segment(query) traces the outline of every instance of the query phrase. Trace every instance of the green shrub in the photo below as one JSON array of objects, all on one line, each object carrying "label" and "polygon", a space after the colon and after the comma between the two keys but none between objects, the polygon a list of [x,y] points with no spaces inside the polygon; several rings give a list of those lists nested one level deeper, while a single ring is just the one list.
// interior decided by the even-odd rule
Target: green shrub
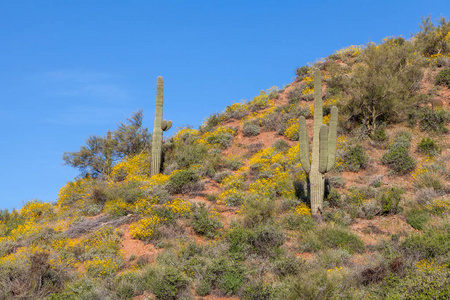
[{"label": "green shrub", "polygon": [[242,264],[234,261],[226,257],[219,257],[214,259],[211,265],[207,267],[203,281],[202,285],[207,286],[209,285],[212,288],[218,288],[226,295],[231,295],[236,293],[242,286],[244,282],[245,268]]},{"label": "green shrub", "polygon": [[390,168],[395,172],[399,174],[406,174],[410,172],[415,168],[416,164],[413,158],[409,154],[409,149],[404,147],[401,145],[394,143],[388,147],[388,149],[382,158],[382,163]]},{"label": "green shrub", "polygon": [[450,68],[445,68],[441,70],[436,77],[435,85],[446,85],[449,89],[450,87]]},{"label": "green shrub", "polygon": [[373,133],[369,135],[370,138],[375,141],[380,142],[384,142],[388,140],[388,137],[385,130],[385,126],[377,126]]},{"label": "green shrub", "polygon": [[440,134],[449,132],[445,125],[449,122],[449,114],[444,110],[435,110],[425,109],[422,113],[420,117],[419,126],[421,130],[432,133],[436,133]]},{"label": "green shrub", "polygon": [[343,228],[327,226],[307,233],[301,237],[299,244],[300,249],[303,251],[312,252],[316,252],[325,248],[338,248],[346,250],[350,253],[359,252],[364,249],[364,245],[360,238],[355,235],[348,230]]},{"label": "green shrub", "polygon": [[201,203],[203,204],[193,206],[192,211],[193,209],[193,216],[192,227],[197,234],[203,235],[209,238],[213,238],[219,235],[218,230],[224,225],[219,221],[217,212],[206,209],[205,204]]},{"label": "green shrub", "polygon": [[151,269],[147,276],[151,291],[154,293],[157,299],[178,299],[181,293],[188,288],[189,284],[188,278],[177,268],[168,266]]},{"label": "green shrub", "polygon": [[251,121],[246,121],[248,122],[244,122],[242,129],[243,133],[244,136],[249,137],[256,136],[260,134],[260,128],[259,124],[256,123]]},{"label": "green shrub", "polygon": [[416,208],[414,208],[407,212],[406,217],[407,223],[411,225],[414,229],[420,230],[424,230],[424,225],[427,223],[430,218],[429,213],[424,210]]},{"label": "green shrub", "polygon": [[169,180],[168,187],[169,192],[173,194],[187,193],[199,190],[199,184],[200,177],[193,170],[189,169],[184,169],[186,170],[181,170],[172,175]]},{"label": "green shrub", "polygon": [[254,230],[254,234],[249,236],[248,240],[254,251],[258,254],[265,257],[270,257],[279,254],[280,248],[284,243],[286,239],[282,231],[278,228],[272,225],[262,225]]},{"label": "green shrub", "polygon": [[354,146],[350,146],[344,155],[345,165],[345,169],[349,171],[356,172],[360,170],[358,169],[365,169],[367,165],[368,159],[368,157],[365,152],[363,147],[358,144]]},{"label": "green shrub", "polygon": [[417,151],[423,154],[427,155],[431,157],[436,155],[440,153],[440,150],[436,143],[433,139],[426,137],[428,138],[422,138],[422,139],[417,146]]},{"label": "green shrub", "polygon": [[249,196],[244,199],[243,207],[241,209],[243,213],[244,217],[244,222],[245,226],[249,227],[253,227],[263,222],[266,222],[271,219],[274,211],[274,200],[267,198],[261,198],[253,196]]},{"label": "green shrub", "polygon": [[391,188],[391,189],[383,193],[380,200],[381,201],[382,209],[382,213],[385,214],[395,214],[399,212],[400,212],[399,202],[400,202],[403,192],[401,189],[395,188]]},{"label": "green shrub", "polygon": [[242,167],[244,163],[243,162],[241,157],[232,155],[225,158],[225,166],[231,170],[235,171]]},{"label": "green shrub", "polygon": [[315,223],[313,219],[309,216],[303,215],[301,215],[295,212],[289,212],[284,218],[284,220],[285,228],[291,230],[297,230],[304,233],[314,228],[315,227]]},{"label": "green shrub", "polygon": [[307,75],[309,71],[309,67],[307,66],[303,66],[296,69],[296,74],[299,78],[300,81],[304,76],[306,76]]},{"label": "green shrub", "polygon": [[401,244],[402,249],[410,256],[413,256],[416,260],[425,259],[432,259],[439,256],[444,256],[450,254],[450,227],[447,223],[443,228],[430,228],[424,231],[423,234],[415,234],[407,237]]},{"label": "green shrub", "polygon": [[228,251],[230,255],[238,259],[242,259],[248,254],[250,250],[250,246],[248,242],[249,238],[253,233],[250,229],[238,226],[239,225],[235,225],[231,227],[226,236],[226,239],[228,243]]},{"label": "green shrub", "polygon": [[247,284],[242,292],[242,299],[247,300],[267,300],[271,299],[273,293],[273,289],[270,285],[266,284],[265,285],[262,281],[259,281],[255,282],[251,282]]}]

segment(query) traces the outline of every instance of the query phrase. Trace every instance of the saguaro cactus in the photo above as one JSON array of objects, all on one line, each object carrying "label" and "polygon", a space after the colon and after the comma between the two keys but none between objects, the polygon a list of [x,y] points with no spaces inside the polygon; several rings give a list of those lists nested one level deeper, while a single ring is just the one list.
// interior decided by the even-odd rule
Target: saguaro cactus
[{"label": "saguaro cactus", "polygon": [[152,140],[151,166],[151,175],[160,174],[161,164],[162,145],[163,137],[163,131],[166,131],[170,129],[172,125],[172,121],[163,120],[163,79],[160,75],[157,80],[157,84],[156,105],[155,113],[154,126]]},{"label": "saguaro cactus", "polygon": [[323,107],[322,96],[321,77],[320,70],[316,69],[314,72],[314,115],[313,132],[312,155],[310,164],[309,149],[309,140],[306,128],[306,119],[302,116],[299,120],[299,140],[300,160],[303,168],[309,176],[310,185],[311,215],[320,215],[322,211],[325,185],[325,173],[334,167],[335,162],[335,158],[337,138],[337,127],[338,109],[334,105],[331,109],[331,114],[329,127],[323,123]]}]

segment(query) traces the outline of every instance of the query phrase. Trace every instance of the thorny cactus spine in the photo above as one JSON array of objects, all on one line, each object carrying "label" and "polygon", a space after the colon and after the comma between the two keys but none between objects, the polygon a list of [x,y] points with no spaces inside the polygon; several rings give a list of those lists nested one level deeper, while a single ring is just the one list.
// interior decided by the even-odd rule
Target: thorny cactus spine
[{"label": "thorny cactus spine", "polygon": [[320,70],[316,69],[314,72],[314,95],[315,93],[314,106],[313,139],[311,164],[309,154],[309,140],[306,128],[306,119],[302,116],[299,120],[299,147],[301,164],[305,172],[309,175],[310,189],[311,211],[312,215],[321,215],[323,208],[323,201],[325,185],[325,173],[333,168],[335,162],[335,158],[337,138],[337,127],[338,109],[334,105],[331,110],[330,125],[322,124],[323,116],[323,107],[321,85],[321,77]]},{"label": "thorny cactus spine", "polygon": [[160,173],[161,165],[162,146],[163,136],[163,131],[166,131],[170,129],[172,125],[172,121],[163,120],[163,79],[160,75],[157,80],[157,87],[156,104],[155,113],[154,126],[152,140],[151,166],[151,174],[152,176]]}]

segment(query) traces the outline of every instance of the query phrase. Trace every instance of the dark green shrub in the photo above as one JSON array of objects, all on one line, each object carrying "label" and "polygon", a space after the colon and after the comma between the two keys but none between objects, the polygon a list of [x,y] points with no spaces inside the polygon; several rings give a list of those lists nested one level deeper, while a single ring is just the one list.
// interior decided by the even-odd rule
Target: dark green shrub
[{"label": "dark green shrub", "polygon": [[377,126],[373,133],[369,135],[370,138],[375,141],[380,142],[384,142],[388,140],[388,137],[385,130],[385,126]]},{"label": "dark green shrub", "polygon": [[440,153],[440,150],[436,143],[433,139],[426,137],[428,138],[422,138],[422,139],[417,146],[417,151],[423,154],[430,156],[434,156]]},{"label": "dark green shrub", "polygon": [[175,173],[170,177],[168,185],[168,189],[172,194],[187,193],[194,191],[198,191],[200,189],[199,184],[200,177],[191,169],[186,169]]},{"label": "dark green shrub", "polygon": [[214,259],[212,264],[206,270],[203,284],[207,287],[209,283],[211,288],[218,288],[226,295],[231,295],[236,293],[242,286],[244,282],[245,267],[240,263],[233,261],[226,257],[219,257]]},{"label": "dark green shrub", "polygon": [[244,199],[244,204],[242,209],[244,217],[244,224],[248,227],[252,227],[256,226],[261,223],[266,222],[271,219],[274,211],[274,200],[267,198],[260,198],[252,196],[249,196]]},{"label": "dark green shrub", "polygon": [[327,226],[307,233],[301,237],[299,244],[300,249],[304,251],[311,252],[316,252],[325,248],[339,248],[347,250],[350,253],[359,252],[364,249],[364,245],[360,238],[355,235],[348,230],[343,228],[337,227],[333,227]]},{"label": "dark green shrub", "polygon": [[227,232],[226,239],[229,245],[228,251],[230,255],[238,259],[243,259],[248,253],[250,249],[250,245],[248,243],[249,238],[253,233],[251,230],[246,228],[235,225]]},{"label": "dark green shrub", "polygon": [[428,221],[430,218],[429,214],[425,210],[417,209],[419,208],[414,208],[407,212],[406,217],[407,223],[411,225],[414,229],[421,230],[423,230],[424,226]]},{"label": "dark green shrub", "polygon": [[267,284],[265,284],[261,281],[256,281],[258,282],[251,282],[246,285],[242,293],[242,299],[249,300],[267,300],[271,299],[273,292],[273,290],[271,286]]},{"label": "dark green shrub", "polygon": [[213,238],[219,235],[219,229],[224,226],[218,219],[217,213],[213,212],[206,208],[204,203],[193,206],[192,211],[193,209],[193,216],[192,227],[197,234],[203,235],[209,238]]},{"label": "dark green shrub", "polygon": [[246,122],[245,121],[242,128],[243,134],[244,136],[249,137],[256,136],[260,134],[260,127],[257,123],[250,121]]},{"label": "dark green shrub", "polygon": [[436,77],[435,85],[445,85],[450,88],[450,68],[445,68],[441,70]]},{"label": "dark green shrub", "polygon": [[388,147],[387,152],[383,155],[382,159],[382,163],[390,168],[395,172],[399,174],[406,174],[410,172],[415,168],[416,164],[413,158],[409,154],[409,149],[395,143]]},{"label": "dark green shrub", "polygon": [[285,236],[282,231],[278,228],[270,225],[262,225],[254,230],[254,234],[249,236],[248,240],[254,251],[258,254],[265,257],[269,256],[274,256],[279,253],[280,247],[284,244],[285,240]]},{"label": "dark green shrub", "polygon": [[164,268],[152,269],[147,275],[151,290],[155,295],[157,299],[178,299],[180,294],[189,286],[189,281],[187,277],[177,268],[169,266],[165,266]]},{"label": "dark green shrub", "polygon": [[296,69],[296,74],[299,78],[300,81],[304,76],[306,76],[307,75],[309,71],[309,67],[307,66],[303,66]]},{"label": "dark green shrub", "polygon": [[422,131],[434,133],[439,133],[439,134],[448,132],[446,125],[449,121],[449,117],[448,113],[444,110],[435,110],[425,109],[422,113],[420,117],[419,126]]},{"label": "dark green shrub", "polygon": [[316,223],[314,221],[310,216],[301,215],[295,212],[292,212],[287,214],[284,218],[284,220],[285,228],[291,230],[299,230],[299,231],[304,233],[314,228]]},{"label": "dark green shrub", "polygon": [[447,223],[442,229],[436,228],[432,228],[425,230],[423,234],[415,234],[406,238],[401,244],[402,249],[409,255],[413,257],[418,260],[423,259],[432,259],[438,256],[443,255],[448,255],[450,252],[450,228]]},{"label": "dark green shrub", "polygon": [[400,212],[399,202],[400,202],[403,192],[401,189],[395,188],[391,188],[391,189],[383,193],[380,200],[382,207],[382,214],[395,214],[399,212]]},{"label": "dark green shrub", "polygon": [[363,169],[367,167],[368,158],[365,152],[363,147],[358,144],[354,146],[350,146],[344,156],[345,164],[345,169],[349,171],[356,172],[360,170],[358,169]]}]

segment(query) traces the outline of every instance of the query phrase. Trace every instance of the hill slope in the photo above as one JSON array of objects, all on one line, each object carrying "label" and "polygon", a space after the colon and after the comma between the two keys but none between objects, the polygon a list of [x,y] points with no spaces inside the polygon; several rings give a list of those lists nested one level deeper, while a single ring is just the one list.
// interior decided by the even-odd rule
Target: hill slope
[{"label": "hill slope", "polygon": [[[115,132],[112,139],[98,139],[118,155],[114,164],[101,156],[103,149],[83,153],[98,160],[84,160],[88,165],[73,165],[85,171],[85,175],[62,187],[56,204],[31,201],[18,212],[0,211],[0,299],[215,299],[379,299],[383,298],[396,299],[447,299],[450,294],[450,228],[449,217],[450,205],[448,128],[450,99],[450,24],[446,21],[437,26],[426,20],[429,30],[418,33],[412,41],[389,37],[380,45],[354,46],[341,50],[309,67],[297,68],[297,79],[284,89],[271,88],[248,102],[231,104],[222,113],[210,116],[199,129],[181,128],[163,145],[164,160],[163,173],[150,177],[150,153],[145,129],[136,137],[141,143],[129,143],[126,152],[122,142],[127,140]],[[305,115],[310,136],[312,132],[312,68],[320,68],[323,77],[324,123],[329,120],[329,109],[333,104],[340,107],[337,157],[335,168],[327,174],[327,192],[322,220],[314,221],[310,215],[307,177],[300,165],[298,143],[298,118]]]}]

